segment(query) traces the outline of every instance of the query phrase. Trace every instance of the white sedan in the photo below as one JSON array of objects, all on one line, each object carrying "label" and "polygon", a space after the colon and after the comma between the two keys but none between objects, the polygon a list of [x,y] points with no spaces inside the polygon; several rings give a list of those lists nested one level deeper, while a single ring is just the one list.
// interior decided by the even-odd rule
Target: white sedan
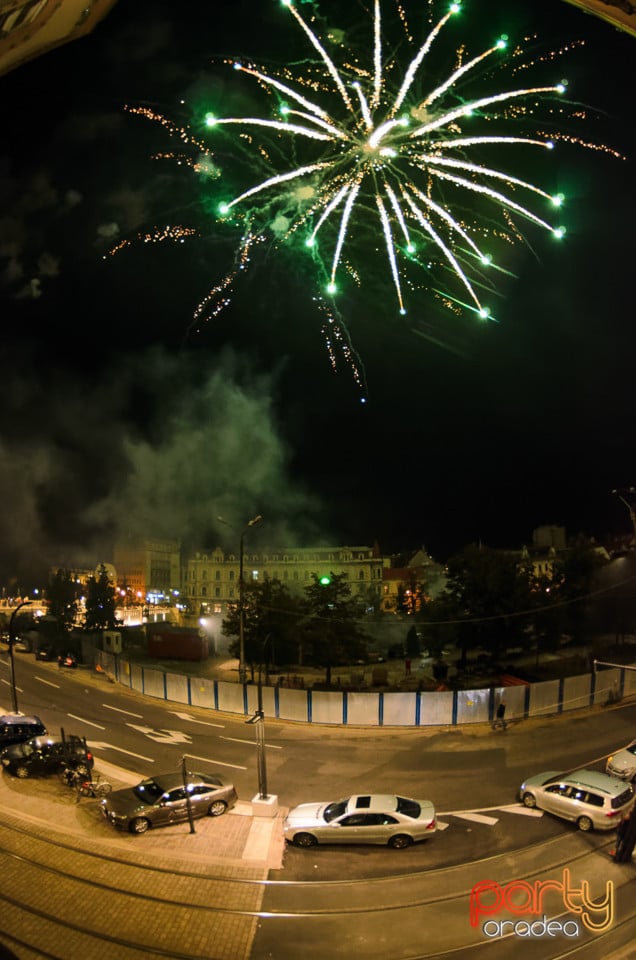
[{"label": "white sedan", "polygon": [[284,822],[284,834],[287,841],[301,847],[312,847],[319,843],[362,844],[386,844],[396,849],[403,849],[415,842],[431,837],[436,828],[434,804],[427,800],[415,800],[392,795],[374,794],[352,796],[332,803],[319,802],[302,804],[290,810]]}]

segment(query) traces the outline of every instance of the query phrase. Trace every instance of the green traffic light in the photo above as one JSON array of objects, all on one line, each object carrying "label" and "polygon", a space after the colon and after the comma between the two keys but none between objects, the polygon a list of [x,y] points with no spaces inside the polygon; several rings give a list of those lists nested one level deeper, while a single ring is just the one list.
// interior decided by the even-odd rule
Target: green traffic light
[{"label": "green traffic light", "polygon": [[331,582],[331,578],[329,576],[325,575],[320,578],[319,583],[324,586],[328,586]]}]

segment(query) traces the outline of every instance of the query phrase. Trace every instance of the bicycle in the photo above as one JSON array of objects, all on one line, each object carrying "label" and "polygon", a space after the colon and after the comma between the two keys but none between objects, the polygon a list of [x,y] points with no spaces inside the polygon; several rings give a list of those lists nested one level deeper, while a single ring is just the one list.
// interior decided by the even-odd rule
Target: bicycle
[{"label": "bicycle", "polygon": [[63,780],[68,786],[76,789],[77,793],[77,803],[82,797],[87,798],[99,799],[109,794],[112,790],[112,784],[106,780],[102,780],[99,776],[95,780],[83,770],[79,770],[68,768],[63,772]]}]

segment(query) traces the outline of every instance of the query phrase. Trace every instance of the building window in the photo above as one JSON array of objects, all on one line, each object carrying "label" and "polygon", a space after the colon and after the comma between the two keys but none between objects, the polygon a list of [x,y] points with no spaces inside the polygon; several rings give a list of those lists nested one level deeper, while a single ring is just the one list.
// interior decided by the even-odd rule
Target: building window
[{"label": "building window", "polygon": [[234,580],[234,576],[235,576],[234,570],[230,570],[229,575],[229,580],[232,581]]},{"label": "building window", "polygon": [[360,570],[359,573],[359,578],[360,580],[364,580],[365,576],[365,574],[364,570]]},{"label": "building window", "polygon": [[231,587],[229,589],[229,597],[232,598],[234,597],[234,589],[235,588]]},{"label": "building window", "polygon": [[215,573],[215,580],[219,581],[221,578],[221,572],[220,570],[216,570]]},{"label": "building window", "polygon": [[222,613],[222,608],[221,604],[215,604],[214,607],[214,613],[218,615]]},{"label": "building window", "polygon": [[215,589],[215,597],[220,597],[221,593],[220,589],[221,588],[217,587]]},{"label": "building window", "polygon": [[207,595],[207,588],[206,586],[202,586],[201,593],[202,597],[206,597]]}]

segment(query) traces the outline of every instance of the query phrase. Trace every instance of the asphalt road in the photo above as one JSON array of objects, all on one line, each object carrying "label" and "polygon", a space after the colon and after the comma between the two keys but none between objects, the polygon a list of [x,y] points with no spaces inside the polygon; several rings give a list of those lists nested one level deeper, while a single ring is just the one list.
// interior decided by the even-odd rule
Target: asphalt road
[{"label": "asphalt road", "polygon": [[[304,725],[266,720],[266,755],[269,793],[276,794],[283,809],[308,800],[333,800],[360,791],[399,793],[435,802],[440,830],[431,840],[389,857],[384,849],[349,848],[346,868],[354,875],[368,876],[465,863],[526,846],[575,828],[547,816],[532,816],[517,803],[519,785],[527,775],[545,770],[572,769],[583,765],[603,768],[605,755],[633,739],[636,728],[636,703],[514,724],[504,733],[491,731],[489,727],[420,730],[342,728]],[[83,668],[67,671],[24,654],[16,656],[16,684],[21,712],[39,714],[53,736],[61,729],[85,736],[96,755],[142,777],[177,768],[184,754],[206,771],[212,767],[234,781],[240,797],[250,800],[258,790],[254,729],[239,718],[142,697]],[[340,878],[342,871],[342,852],[335,848],[309,852],[289,848],[283,870],[286,879]],[[0,660],[0,709],[11,708],[9,664],[4,656]]]},{"label": "asphalt road", "polygon": [[[616,925],[602,941],[583,931],[576,945],[577,960],[598,960],[618,947],[620,960],[634,926],[632,870],[613,865],[607,856],[614,834],[581,834],[573,826],[520,806],[517,795],[520,783],[529,774],[548,769],[570,769],[584,765],[602,769],[606,755],[634,738],[636,703],[512,724],[504,734],[483,726],[450,729],[338,728],[265,720],[269,791],[278,795],[281,809],[309,800],[333,800],[361,790],[395,792],[434,800],[439,830],[430,840],[399,852],[387,848],[323,847],[306,850],[287,847],[281,868],[269,871],[250,946],[249,960],[305,960],[357,956],[370,960],[446,959],[449,954],[480,960],[485,950],[491,960],[507,960],[512,945],[507,937],[490,940],[466,921],[470,889],[488,877],[547,877],[551,884],[570,868],[576,882],[600,884],[599,869],[609,870],[616,885]],[[39,714],[53,736],[61,729],[85,736],[98,758],[140,777],[176,768],[184,755],[232,777],[243,800],[252,798],[257,790],[256,748],[253,729],[241,718],[146,698],[83,668],[70,672],[21,654],[16,660],[16,684],[21,712]],[[527,960],[566,957],[568,943],[518,942]],[[10,709],[11,689],[7,658],[0,656],[0,710]],[[186,880],[169,881],[173,896]],[[232,938],[223,956],[235,955]],[[550,900],[550,913],[556,916],[558,904]],[[135,838],[135,849],[145,838]]]}]

